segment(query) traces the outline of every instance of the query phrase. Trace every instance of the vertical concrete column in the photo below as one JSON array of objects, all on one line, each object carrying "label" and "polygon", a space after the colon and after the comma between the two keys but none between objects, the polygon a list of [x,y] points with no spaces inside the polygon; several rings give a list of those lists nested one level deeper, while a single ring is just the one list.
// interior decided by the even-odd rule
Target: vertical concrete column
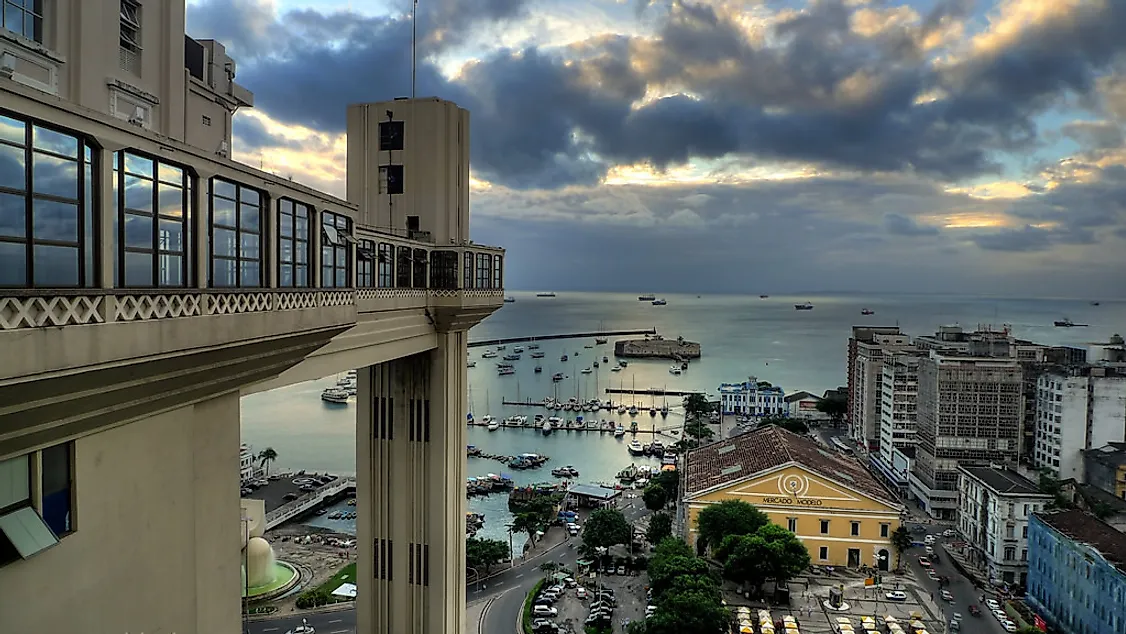
[{"label": "vertical concrete column", "polygon": [[195,281],[194,288],[203,289],[208,288],[210,275],[209,234],[210,222],[210,193],[211,177],[215,174],[197,169],[198,176],[191,191],[189,203],[192,207],[193,215],[191,222],[191,229],[194,234],[194,241],[190,244],[193,251],[192,265],[194,270]]},{"label": "vertical concrete column", "polygon": [[104,289],[114,288],[115,268],[115,250],[119,247],[114,230],[116,213],[113,162],[114,150],[108,149],[93,150],[97,154],[96,161],[98,171],[93,174],[99,185],[95,190],[97,197],[96,209],[100,212],[94,216],[97,222],[94,228],[97,251],[99,277],[97,287]]}]

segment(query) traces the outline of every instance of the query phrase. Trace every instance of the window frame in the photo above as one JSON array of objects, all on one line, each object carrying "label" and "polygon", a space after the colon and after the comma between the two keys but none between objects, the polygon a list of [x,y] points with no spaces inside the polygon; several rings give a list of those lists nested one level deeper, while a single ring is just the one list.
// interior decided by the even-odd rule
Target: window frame
[{"label": "window frame", "polygon": [[404,165],[400,164],[387,164],[379,167],[379,193],[383,195],[402,195],[405,191],[405,172]]},{"label": "window frame", "polygon": [[[403,151],[405,147],[405,120],[392,120],[379,121],[379,151]],[[397,128],[398,134],[398,139],[397,148],[390,143],[392,127]]]},{"label": "window frame", "polygon": [[429,252],[425,249],[417,248],[413,249],[412,260],[413,273],[412,274],[413,288],[418,289],[424,289],[428,288],[428,278],[430,263]]},{"label": "window frame", "polygon": [[395,245],[385,242],[379,242],[377,248],[376,286],[379,288],[394,288],[396,284],[396,250]]},{"label": "window frame", "polygon": [[[312,228],[319,225],[316,218],[317,213],[313,206],[289,197],[278,197],[276,204],[277,222],[276,239],[278,252],[277,273],[277,287],[282,288],[312,288],[315,282]],[[298,209],[305,213],[305,223],[304,238],[298,235]],[[290,236],[285,236],[283,232],[283,216],[290,217]],[[305,282],[300,284],[297,281],[297,272],[302,266],[305,270]],[[304,244],[305,262],[298,262],[299,245]],[[285,260],[285,243],[289,245],[292,262]],[[285,273],[288,269],[290,283],[285,283]],[[285,211],[285,205],[289,206],[289,211]]]},{"label": "window frame", "polygon": [[[0,187],[0,194],[23,198],[23,237],[0,234],[0,244],[13,244],[22,247],[23,255],[24,278],[21,284],[0,284],[0,288],[32,289],[37,288],[95,288],[99,286],[100,260],[98,256],[102,247],[98,230],[100,214],[99,195],[100,149],[85,135],[61,127],[55,126],[7,109],[0,109],[0,116],[23,125],[24,137],[21,146],[6,139],[0,139],[0,149],[6,148],[22,151],[23,171],[22,190],[6,186]],[[36,284],[35,255],[37,246],[75,249],[76,284]],[[76,231],[75,240],[36,239],[35,234],[35,213],[36,201],[74,206]],[[36,192],[35,159],[37,155],[57,160],[73,161],[75,169],[75,198]],[[73,157],[46,149],[37,149],[35,145],[35,131],[38,127],[46,132],[72,138],[75,142],[75,153]]]},{"label": "window frame", "polygon": [[475,253],[471,251],[465,251],[463,259],[463,271],[462,278],[463,288],[467,290],[474,288],[475,274],[475,268],[476,260]]},{"label": "window frame", "polygon": [[396,253],[396,288],[412,288],[413,262],[412,263],[413,253],[411,247],[407,246],[398,246],[395,251]]},{"label": "window frame", "polygon": [[375,276],[376,262],[378,258],[375,241],[367,239],[361,239],[357,241],[355,270],[356,268],[356,288],[375,288]]},{"label": "window frame", "polygon": [[[35,0],[38,4],[29,9],[21,3],[18,4],[12,0],[0,0],[0,26],[25,39],[44,45],[44,17],[45,9],[43,0]],[[9,7],[13,10],[19,11],[21,15],[20,28],[14,29],[9,26],[6,19]],[[29,16],[31,16],[32,34],[28,35],[25,31]]]},{"label": "window frame", "polygon": [[490,289],[492,278],[492,255],[487,253],[482,253],[478,252],[476,260],[476,283],[475,288],[480,289]]},{"label": "window frame", "polygon": [[493,272],[492,289],[503,289],[503,256],[500,254],[493,254]]},{"label": "window frame", "polygon": [[[122,288],[191,288],[194,284],[194,268],[191,256],[196,242],[194,232],[194,175],[188,166],[166,161],[155,155],[132,149],[123,149],[115,153],[111,170],[114,187],[114,231],[116,246],[114,257],[115,275],[115,286]],[[176,221],[175,217],[160,214],[160,188],[161,184],[178,187],[181,191],[181,212],[179,222],[182,239],[182,252],[176,252],[161,248],[160,221]],[[126,238],[126,216],[149,217],[151,224],[151,240],[148,247],[129,247]],[[128,177],[147,181],[151,186],[150,212],[126,207],[127,196],[125,184]],[[127,253],[150,255],[150,284],[130,284],[128,278]],[[161,283],[160,279],[164,258],[180,257],[180,284]],[[149,176],[128,172],[125,168],[127,154],[140,159],[151,162],[152,170]],[[160,169],[163,164],[182,172],[179,184],[161,180]]]},{"label": "window frame", "polygon": [[[0,518],[7,517],[28,508],[53,541],[25,557],[16,548],[9,538],[0,529],[0,538],[10,546],[14,558],[4,559],[0,558],[0,568],[34,556],[57,545],[61,540],[77,532],[77,501],[75,477],[75,441],[69,441],[15,456],[7,460],[25,459],[27,471],[27,492],[24,498],[0,508]],[[44,462],[44,452],[62,447],[65,452],[67,471],[66,480],[68,527],[66,531],[61,533],[55,531],[44,516],[45,491],[43,466]]]},{"label": "window frame", "polygon": [[[264,288],[268,285],[267,272],[262,266],[268,261],[266,240],[268,237],[266,209],[270,208],[266,193],[254,187],[219,176],[214,176],[209,179],[208,196],[208,285],[212,288]],[[226,225],[216,225],[215,218],[216,182],[232,185],[235,189],[234,210],[234,226]],[[244,190],[258,194],[258,231],[251,231],[243,228],[242,217],[243,194]],[[216,229],[229,230],[235,232],[234,256],[216,255],[215,248],[215,231]],[[228,286],[216,284],[216,261],[235,262],[235,270],[236,284]],[[258,241],[258,254],[256,258],[248,258],[243,256],[242,240],[244,235],[257,235]],[[258,266],[258,285],[244,285],[243,280],[243,265],[248,262],[255,262]],[[221,200],[230,201],[226,196],[218,196]]]},{"label": "window frame", "polygon": [[820,534],[825,535],[830,533],[831,529],[830,520],[824,519],[820,519]]},{"label": "window frame", "polygon": [[[323,209],[320,214],[321,244],[320,254],[321,288],[352,288],[352,258],[350,241],[353,239],[351,235],[352,219],[348,216]],[[337,240],[333,242],[327,229],[331,229]],[[328,262],[326,256],[330,251],[332,256],[332,262]]]},{"label": "window frame", "polygon": [[442,290],[458,290],[458,255],[456,251],[448,250],[432,250],[430,254],[430,288]]}]

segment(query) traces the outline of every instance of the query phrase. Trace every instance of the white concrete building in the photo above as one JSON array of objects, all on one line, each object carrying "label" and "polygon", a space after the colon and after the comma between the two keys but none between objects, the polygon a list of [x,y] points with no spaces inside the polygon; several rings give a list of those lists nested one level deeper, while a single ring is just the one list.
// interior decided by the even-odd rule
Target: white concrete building
[{"label": "white concrete building", "polygon": [[751,375],[746,382],[738,383],[724,383],[717,388],[720,398],[721,411],[723,414],[756,417],[774,415],[783,415],[787,413],[784,392],[782,388],[760,380]]},{"label": "white concrete building", "polygon": [[1093,366],[1084,366],[1070,369],[1061,369],[1041,374],[1037,383],[1034,448],[1033,461],[1037,467],[1050,469],[1061,479],[1074,479],[1080,482],[1085,482],[1083,452],[1115,442],[1126,442],[1126,375],[1112,368]]},{"label": "white concrete building", "polygon": [[854,333],[850,343],[850,363],[849,388],[850,402],[849,433],[852,440],[869,452],[877,452],[880,444],[880,429],[883,370],[884,356],[895,354],[911,347],[911,338],[906,334],[899,332],[898,328],[889,329],[854,327]]},{"label": "white concrete building", "polygon": [[1053,499],[1051,495],[1040,493],[1036,484],[1011,469],[992,466],[960,466],[958,470],[958,501],[956,522],[957,530],[973,548],[971,557],[977,563],[988,568],[991,582],[1024,585],[1027,577],[1028,545],[1028,515],[1042,509]]},{"label": "white concrete building", "polygon": [[232,111],[253,104],[251,93],[236,83],[236,65],[216,42],[184,38],[184,0],[56,0],[4,3],[0,34],[0,623],[11,632],[236,632],[241,619],[240,395],[357,369],[358,632],[458,634],[465,631],[464,509],[467,330],[503,305],[503,250],[469,242],[469,113],[449,102],[431,98],[351,106],[348,111],[347,201],[230,160]]},{"label": "white concrete building", "polygon": [[916,423],[916,402],[918,391],[918,369],[920,358],[917,354],[901,353],[885,357],[882,368],[879,435],[880,434],[879,458],[887,466],[893,463],[892,453],[897,448],[913,447],[915,443]]},{"label": "white concrete building", "polygon": [[264,469],[261,466],[258,457],[251,446],[247,444],[241,444],[240,449],[239,460],[240,480],[244,482],[258,477],[264,473]]},{"label": "white concrete building", "polygon": [[810,421],[827,421],[830,417],[818,410],[818,404],[823,398],[805,391],[799,391],[784,398],[788,415],[792,418],[798,418]]}]

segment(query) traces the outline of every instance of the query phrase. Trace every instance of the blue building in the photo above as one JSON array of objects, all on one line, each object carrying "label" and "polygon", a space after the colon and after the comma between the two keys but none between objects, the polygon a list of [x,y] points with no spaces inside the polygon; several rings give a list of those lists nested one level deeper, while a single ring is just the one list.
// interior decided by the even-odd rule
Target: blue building
[{"label": "blue building", "polygon": [[721,412],[725,414],[758,417],[773,415],[787,415],[787,406],[785,402],[785,394],[782,388],[750,376],[747,381],[740,383],[725,383],[720,385],[718,389],[720,397]]},{"label": "blue building", "polygon": [[1029,520],[1029,570],[1027,582],[1027,602],[1031,608],[1051,625],[1068,634],[1120,634],[1126,631],[1126,535],[1091,515],[1079,510],[1069,510],[1052,513],[1034,514]]}]

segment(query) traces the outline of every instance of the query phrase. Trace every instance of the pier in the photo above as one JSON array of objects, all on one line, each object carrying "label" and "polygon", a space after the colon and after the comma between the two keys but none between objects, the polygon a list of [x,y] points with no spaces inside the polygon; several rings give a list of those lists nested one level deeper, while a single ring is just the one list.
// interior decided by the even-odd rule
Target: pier
[{"label": "pier", "polygon": [[523,343],[554,340],[581,338],[594,338],[641,335],[656,335],[658,331],[654,328],[647,329],[602,331],[592,332],[555,334],[535,336],[502,338],[470,342],[466,345],[471,348],[487,346],[506,345],[512,343]]},{"label": "pier", "polygon": [[646,396],[663,396],[686,397],[693,394],[698,394],[705,395],[704,391],[685,391],[673,390],[651,389],[642,390],[614,388],[607,387],[605,391],[609,394],[630,394]]}]

